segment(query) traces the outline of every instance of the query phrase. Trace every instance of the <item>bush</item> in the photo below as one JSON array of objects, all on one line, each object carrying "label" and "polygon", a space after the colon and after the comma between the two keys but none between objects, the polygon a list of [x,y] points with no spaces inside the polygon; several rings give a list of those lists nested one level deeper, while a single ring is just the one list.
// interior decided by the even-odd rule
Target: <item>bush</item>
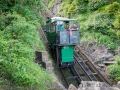
[{"label": "bush", "polygon": [[88,1],[86,0],[76,0],[77,8],[77,12],[80,13],[85,13],[87,11]]},{"label": "bush", "polygon": [[107,6],[106,5],[105,11],[111,14],[115,14],[119,11],[120,7],[120,4],[117,2],[113,2],[113,3]]},{"label": "bush", "polygon": [[109,72],[109,77],[112,79],[116,79],[114,80],[119,81],[120,79],[120,66],[116,64],[112,65],[111,64],[108,68]]},{"label": "bush", "polygon": [[120,56],[116,55],[115,58],[115,60],[119,66],[120,64]]},{"label": "bush", "polygon": [[39,38],[39,35],[37,30],[40,25],[44,23],[43,19],[42,21],[42,16],[38,12],[42,11],[44,9],[44,5],[42,1],[40,0],[33,0],[29,2],[28,0],[19,1],[9,0],[3,1],[5,0],[1,0],[1,2],[0,9],[1,7],[0,14],[0,35],[0,60],[0,76],[1,78],[9,80],[10,83],[16,85],[14,86],[26,87],[26,89],[25,90],[31,89],[32,90],[47,90],[50,85],[51,81],[51,77],[45,70],[41,69],[39,65],[34,62],[35,56],[35,49],[45,50],[45,49],[42,42]]},{"label": "bush", "polygon": [[114,28],[119,29],[120,29],[120,14],[118,15],[117,16],[117,17],[114,22],[114,24],[113,22]]},{"label": "bush", "polygon": [[73,2],[69,8],[68,11],[68,16],[70,16],[74,15],[77,10],[77,7],[76,2]]},{"label": "bush", "polygon": [[66,17],[72,16],[78,13],[85,13],[83,12],[87,11],[87,3],[83,0],[63,0],[62,4],[61,5],[60,10],[62,17],[64,15]]},{"label": "bush", "polygon": [[118,39],[120,39],[120,15],[118,15],[113,24],[114,26],[114,31],[117,38]]},{"label": "bush", "polygon": [[113,20],[109,14],[105,13],[100,13],[96,12],[96,13],[90,16],[86,22],[87,24],[86,25],[86,29],[89,30],[93,30],[97,32],[100,32],[106,35],[110,34],[108,33],[109,29],[113,26],[112,24]]},{"label": "bush", "polygon": [[108,0],[89,0],[89,4],[88,5],[90,10],[96,10],[102,6],[109,4],[111,2]]},{"label": "bush", "polygon": [[115,45],[117,44],[113,42],[113,39],[106,35],[101,35],[99,39],[99,44],[103,44],[103,45],[107,46],[108,49],[113,50],[115,49],[117,45]]},{"label": "bush", "polygon": [[101,33],[91,32],[84,32],[81,37],[82,37],[81,40],[81,42],[89,40],[93,40],[99,45],[100,44],[104,45],[109,49],[114,50],[116,47],[117,46],[116,43],[114,43],[113,39],[106,35],[102,35]]},{"label": "bush", "polygon": [[115,56],[116,63],[112,65],[111,64],[108,68],[109,72],[109,75],[111,79],[116,79],[114,80],[119,81],[120,79],[120,56]]},{"label": "bush", "polygon": [[1,31],[0,32],[1,36],[0,34],[1,41],[0,39],[0,75],[1,76],[4,78],[6,78],[11,82],[18,85],[23,85],[29,87],[37,87],[42,90],[43,90],[47,89],[51,82],[51,76],[44,71],[44,70],[40,68],[40,66],[34,63],[35,55],[34,51],[35,52],[34,48],[36,47],[42,50],[43,49],[44,49],[43,45],[41,43],[41,46],[38,44],[42,42],[40,42],[36,24],[29,22],[23,17],[14,12],[15,13],[10,13],[2,15],[0,16],[2,16],[0,19],[1,20],[4,22],[0,22],[2,26],[1,28],[0,26]]}]

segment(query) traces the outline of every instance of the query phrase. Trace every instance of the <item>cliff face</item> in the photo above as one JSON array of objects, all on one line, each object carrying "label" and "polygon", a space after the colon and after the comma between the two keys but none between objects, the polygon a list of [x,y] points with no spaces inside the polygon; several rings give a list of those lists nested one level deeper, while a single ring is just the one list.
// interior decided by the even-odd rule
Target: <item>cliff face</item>
[{"label": "cliff face", "polygon": [[62,2],[62,0],[53,0],[49,1],[44,1],[44,5],[46,6],[46,10],[43,10],[41,13],[44,18],[45,21],[47,21],[48,17],[50,18],[55,16],[59,16],[59,12],[60,6]]},{"label": "cliff face", "polygon": [[52,8],[52,13],[55,15],[53,16],[58,16],[59,13],[59,9],[62,2],[62,0],[53,0],[57,2],[54,4]]},{"label": "cliff face", "polygon": [[53,2],[49,9],[52,13],[52,16],[59,16],[59,12],[60,6],[62,2],[62,0],[53,0]]}]

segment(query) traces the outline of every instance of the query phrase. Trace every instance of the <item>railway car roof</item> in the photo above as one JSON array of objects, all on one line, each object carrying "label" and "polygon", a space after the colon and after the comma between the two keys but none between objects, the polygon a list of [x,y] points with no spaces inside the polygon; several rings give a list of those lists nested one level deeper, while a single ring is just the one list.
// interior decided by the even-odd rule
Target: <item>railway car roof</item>
[{"label": "railway car roof", "polygon": [[72,19],[61,17],[53,17],[52,19],[51,17],[51,22],[60,21],[73,21],[78,19]]}]

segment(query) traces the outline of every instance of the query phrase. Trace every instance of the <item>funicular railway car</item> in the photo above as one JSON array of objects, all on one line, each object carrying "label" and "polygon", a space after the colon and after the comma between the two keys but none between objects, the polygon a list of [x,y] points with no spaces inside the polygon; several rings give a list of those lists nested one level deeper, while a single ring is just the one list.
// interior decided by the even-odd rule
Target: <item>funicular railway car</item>
[{"label": "funicular railway car", "polygon": [[72,19],[60,17],[54,17],[52,18],[46,22],[46,34],[49,44],[50,47],[52,51],[54,51],[55,56],[57,63],[57,67],[59,68],[64,67],[68,67],[73,65],[74,63],[74,55],[73,57],[74,49],[75,45],[80,43],[79,31],[79,27],[76,19]]}]

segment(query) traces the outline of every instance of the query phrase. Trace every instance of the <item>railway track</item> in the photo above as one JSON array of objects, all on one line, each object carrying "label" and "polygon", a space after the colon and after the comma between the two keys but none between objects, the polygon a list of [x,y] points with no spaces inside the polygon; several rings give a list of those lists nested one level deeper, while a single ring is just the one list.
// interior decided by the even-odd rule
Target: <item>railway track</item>
[{"label": "railway track", "polygon": [[[68,87],[71,83],[75,85],[77,87],[78,87],[82,80],[83,81],[99,81],[109,83],[107,84],[111,85],[110,81],[102,75],[92,63],[91,64],[90,57],[86,55],[84,51],[79,47],[81,46],[76,46],[74,53],[75,62],[74,66],[66,68],[60,68],[60,71],[62,74],[66,83],[67,83],[66,88],[68,88]],[[68,73],[72,75],[66,75],[65,73],[69,74]],[[76,80],[77,84],[74,83]],[[70,82],[70,78],[71,80],[73,82]],[[68,70],[68,71],[65,70],[69,69]]]},{"label": "railway track", "polygon": [[65,68],[60,68],[60,71],[62,75],[65,82],[66,82],[65,87],[68,88],[71,83],[75,85],[77,88],[82,80],[81,76],[80,75],[74,66],[71,67]]},{"label": "railway track", "polygon": [[[79,57],[75,56],[74,55],[76,63],[75,65],[78,69],[78,70],[83,77],[83,79],[81,80],[86,81],[98,81],[98,80],[95,75],[97,73],[93,73],[85,63],[86,62],[88,61],[85,61],[85,62],[78,56]],[[77,64],[77,65],[76,66],[76,64]]]},{"label": "railway track", "polygon": [[75,55],[74,55],[76,58],[76,53],[78,57],[77,58],[79,59],[79,63],[81,63],[81,64],[84,68],[85,69],[85,73],[88,74],[89,78],[90,76],[89,80],[94,81],[99,81],[109,83],[107,84],[112,85],[110,81],[106,78],[105,79],[105,75],[104,77],[101,73],[92,62],[92,58],[88,55],[86,54],[84,50],[82,50],[82,49],[78,44],[75,49]]},{"label": "railway track", "polygon": [[[99,81],[109,83],[107,84],[111,85],[110,81],[102,75],[92,63],[92,61],[91,63],[92,59],[89,55],[88,56],[85,52],[78,44],[75,48],[74,54],[75,62],[74,66],[65,68],[61,68],[59,69],[62,75],[64,80],[66,83],[66,88],[68,88],[68,87],[71,83],[75,85],[77,87],[78,87],[82,80],[83,81]],[[51,53],[48,43],[46,36],[43,29],[41,27],[39,30],[40,34],[40,36],[45,46],[47,51],[49,51],[49,53]]]}]

